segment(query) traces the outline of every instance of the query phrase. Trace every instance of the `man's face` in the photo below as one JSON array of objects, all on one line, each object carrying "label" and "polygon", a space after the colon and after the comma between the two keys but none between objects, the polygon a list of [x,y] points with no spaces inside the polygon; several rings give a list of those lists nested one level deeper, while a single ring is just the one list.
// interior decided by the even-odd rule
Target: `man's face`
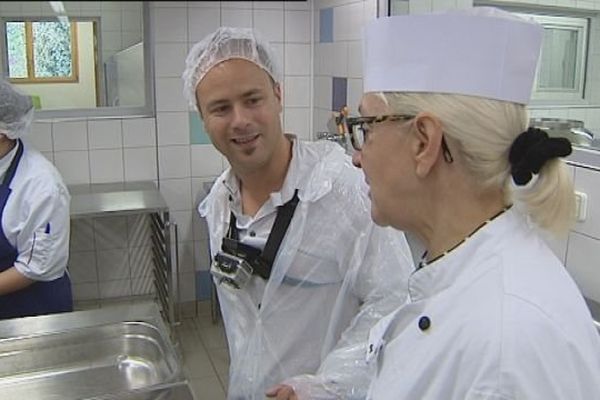
[{"label": "man's face", "polygon": [[241,59],[230,59],[214,66],[204,77],[196,89],[196,95],[206,130],[213,144],[228,160],[234,170],[248,172],[259,170],[270,161],[283,135],[280,121],[281,105],[281,94],[279,86],[274,84],[268,74],[254,63]]}]

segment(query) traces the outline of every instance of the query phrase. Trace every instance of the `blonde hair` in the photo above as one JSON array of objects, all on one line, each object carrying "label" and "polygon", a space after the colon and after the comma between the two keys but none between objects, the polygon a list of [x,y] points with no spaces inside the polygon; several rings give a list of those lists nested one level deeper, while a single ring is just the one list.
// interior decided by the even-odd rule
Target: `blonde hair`
[{"label": "blonde hair", "polygon": [[425,111],[435,114],[442,123],[445,137],[453,144],[452,154],[460,157],[466,170],[483,189],[501,188],[505,194],[505,202],[521,203],[534,223],[543,229],[556,234],[566,234],[574,222],[575,208],[575,200],[573,184],[564,161],[559,158],[548,160],[539,171],[538,180],[531,187],[521,188],[513,184],[509,159],[509,151],[516,137],[528,128],[528,113],[524,105],[509,102],[462,95],[429,93],[401,93],[385,92],[377,94],[394,110],[406,114],[415,114]]}]

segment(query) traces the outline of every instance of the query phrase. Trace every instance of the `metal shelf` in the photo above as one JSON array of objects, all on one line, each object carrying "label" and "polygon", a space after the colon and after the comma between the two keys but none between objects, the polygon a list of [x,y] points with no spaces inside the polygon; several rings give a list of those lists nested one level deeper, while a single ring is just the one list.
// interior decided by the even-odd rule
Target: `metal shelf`
[{"label": "metal shelf", "polygon": [[131,215],[148,215],[153,270],[152,271],[156,300],[166,324],[171,328],[180,323],[180,309],[178,235],[176,223],[170,220],[170,215],[168,207],[157,186],[154,182],[130,182],[128,183],[76,185],[68,186],[71,197],[71,219]]}]

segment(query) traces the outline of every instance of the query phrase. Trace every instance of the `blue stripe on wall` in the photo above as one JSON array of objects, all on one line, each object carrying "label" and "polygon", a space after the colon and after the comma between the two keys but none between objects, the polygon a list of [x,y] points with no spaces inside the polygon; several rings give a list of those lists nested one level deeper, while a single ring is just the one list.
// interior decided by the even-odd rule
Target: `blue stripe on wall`
[{"label": "blue stripe on wall", "polygon": [[320,10],[319,18],[320,28],[320,36],[319,41],[322,43],[329,43],[333,42],[333,8],[324,8]]},{"label": "blue stripe on wall", "polygon": [[209,271],[196,271],[196,296],[197,300],[206,300],[210,299],[211,291],[211,287],[212,279]]},{"label": "blue stripe on wall", "polygon": [[347,78],[339,77],[333,77],[332,88],[332,111],[341,111],[342,107],[347,106],[347,93],[348,91]]},{"label": "blue stripe on wall", "polygon": [[211,140],[205,130],[202,122],[197,112],[189,112],[190,141],[191,144],[212,144]]}]

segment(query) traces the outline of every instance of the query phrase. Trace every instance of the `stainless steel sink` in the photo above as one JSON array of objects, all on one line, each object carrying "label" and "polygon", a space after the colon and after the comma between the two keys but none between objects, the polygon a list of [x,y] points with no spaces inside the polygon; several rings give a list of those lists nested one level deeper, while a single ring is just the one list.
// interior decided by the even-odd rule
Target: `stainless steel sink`
[{"label": "stainless steel sink", "polygon": [[[166,330],[159,317],[136,319],[131,316],[136,313],[129,308],[120,310],[89,311],[49,316],[0,321],[0,397],[4,400],[40,399],[51,400],[71,400],[109,398],[120,399],[150,399],[172,398],[173,390],[185,390],[173,385],[168,391],[164,385],[180,384],[183,379],[178,357]],[[21,325],[17,330],[14,325],[10,336],[2,333],[10,331],[11,323]],[[124,321],[110,321],[125,317]],[[46,326],[41,331],[34,329]],[[136,394],[140,397],[127,397]]]}]

